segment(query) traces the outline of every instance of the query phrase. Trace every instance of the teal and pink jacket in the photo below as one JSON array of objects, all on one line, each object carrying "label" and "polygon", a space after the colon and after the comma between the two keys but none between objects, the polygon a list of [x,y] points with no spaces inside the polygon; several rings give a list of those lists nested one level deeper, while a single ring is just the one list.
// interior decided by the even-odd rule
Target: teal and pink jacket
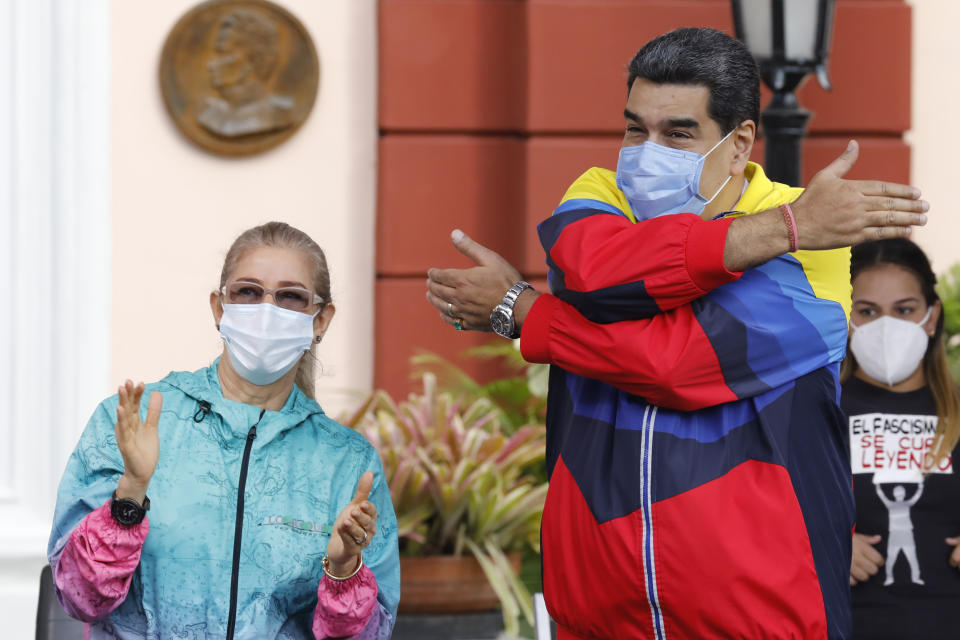
[{"label": "teal and pink jacket", "polygon": [[[67,465],[60,487],[48,552],[58,596],[68,614],[89,623],[90,638],[225,638],[229,619],[234,619],[234,638],[345,638],[386,640],[391,634],[399,597],[399,565],[396,521],[378,453],[360,434],[329,419],[318,405],[295,387],[281,411],[267,411],[223,398],[215,365],[192,373],[176,372],[145,389],[142,411],[152,391],[160,391],[165,399],[159,425],[160,458],[148,491],[152,504],[146,520],[130,528],[117,524],[110,515],[109,499],[124,468],[114,435],[117,397],[108,398],[95,411]],[[340,583],[325,577],[321,567],[335,518],[353,496],[359,477],[368,469],[376,475],[370,498],[378,510],[377,532],[364,552],[364,568],[352,579]],[[247,467],[239,544],[235,544],[238,507],[238,482]]]},{"label": "teal and pink jacket", "polygon": [[[730,215],[709,222],[689,213],[636,221],[611,171],[591,169],[572,186],[553,216],[539,225],[539,236],[547,255],[551,292],[537,299],[522,327],[521,348],[527,361],[551,363],[547,421],[547,459],[550,484],[542,524],[544,591],[549,611],[558,624],[561,639],[848,638],[850,631],[848,580],[854,512],[842,414],[838,405],[838,367],[845,353],[850,296],[848,250],[788,253],[742,273],[727,272],[722,261]],[[801,191],[770,182],[752,162],[746,170],[749,183],[736,208],[742,213],[760,212],[794,200]]]}]

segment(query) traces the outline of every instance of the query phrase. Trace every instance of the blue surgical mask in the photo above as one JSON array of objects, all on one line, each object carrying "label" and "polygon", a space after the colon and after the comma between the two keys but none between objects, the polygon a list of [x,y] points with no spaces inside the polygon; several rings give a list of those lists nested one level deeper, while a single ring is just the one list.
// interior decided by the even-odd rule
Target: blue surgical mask
[{"label": "blue surgical mask", "polygon": [[690,212],[700,216],[707,204],[715,198],[730,180],[730,175],[710,199],[699,194],[699,184],[706,157],[732,134],[733,129],[705,154],[670,148],[648,141],[640,145],[622,148],[619,157],[616,178],[618,188],[623,191],[637,219],[644,220],[675,213]]}]

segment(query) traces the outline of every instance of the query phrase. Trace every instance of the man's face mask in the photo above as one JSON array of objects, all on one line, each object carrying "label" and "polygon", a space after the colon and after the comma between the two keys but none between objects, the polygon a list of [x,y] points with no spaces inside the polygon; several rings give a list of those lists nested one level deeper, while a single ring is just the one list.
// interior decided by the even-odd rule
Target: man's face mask
[{"label": "man's face mask", "polygon": [[616,175],[618,189],[623,191],[637,219],[642,220],[675,213],[688,212],[698,215],[702,214],[707,204],[715,198],[730,180],[730,175],[709,199],[699,194],[699,184],[706,158],[733,133],[734,129],[721,139],[705,154],[670,148],[648,141],[640,145],[621,148]]}]

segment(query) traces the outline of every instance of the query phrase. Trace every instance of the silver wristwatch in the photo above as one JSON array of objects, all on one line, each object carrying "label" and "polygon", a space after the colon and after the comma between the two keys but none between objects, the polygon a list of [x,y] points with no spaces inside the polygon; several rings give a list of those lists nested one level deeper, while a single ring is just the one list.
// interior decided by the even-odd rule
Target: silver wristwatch
[{"label": "silver wristwatch", "polygon": [[494,308],[490,316],[491,327],[495,333],[505,338],[512,339],[520,337],[519,331],[517,331],[514,319],[513,309],[516,302],[521,293],[532,286],[524,281],[519,281],[510,288],[505,295],[501,303]]}]

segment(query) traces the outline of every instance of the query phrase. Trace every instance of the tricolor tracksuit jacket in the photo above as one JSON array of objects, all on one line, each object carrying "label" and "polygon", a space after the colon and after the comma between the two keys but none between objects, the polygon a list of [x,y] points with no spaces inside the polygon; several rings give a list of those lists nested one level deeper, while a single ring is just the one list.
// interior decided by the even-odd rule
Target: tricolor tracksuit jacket
[{"label": "tricolor tracksuit jacket", "polygon": [[[552,217],[538,227],[549,265],[552,294],[539,297],[523,325],[521,347],[528,361],[553,363],[550,376],[547,455],[550,486],[543,518],[544,592],[562,639],[844,638],[850,631],[848,574],[854,510],[838,395],[837,368],[845,353],[850,296],[848,250],[786,254],[739,275],[723,268],[724,243],[731,216],[708,222],[688,213],[636,222],[610,171],[593,168],[574,183]],[[735,208],[750,214],[796,199],[801,191],[768,181],[760,167],[751,163],[746,171],[749,184]]]}]

